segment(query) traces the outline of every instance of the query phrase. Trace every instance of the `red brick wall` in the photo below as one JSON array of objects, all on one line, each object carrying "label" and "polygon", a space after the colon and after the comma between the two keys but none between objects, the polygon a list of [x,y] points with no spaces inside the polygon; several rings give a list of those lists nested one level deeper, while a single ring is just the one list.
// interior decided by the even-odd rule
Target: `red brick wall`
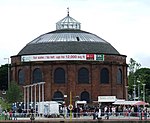
[{"label": "red brick wall", "polygon": [[[112,55],[105,55],[105,59],[103,63],[103,61],[92,62],[92,61],[83,62],[83,61],[79,62],[79,61],[75,62],[71,61],[71,62],[67,61],[47,62],[41,62],[21,63],[20,58],[19,56],[13,56],[11,60],[12,60],[11,75],[11,80],[18,82],[18,71],[22,68],[25,72],[25,84],[29,85],[30,83],[31,85],[32,77],[32,73],[35,68],[40,68],[42,72],[43,76],[43,81],[45,81],[45,100],[51,100],[55,91],[61,91],[65,96],[66,94],[69,101],[69,95],[71,90],[72,94],[72,97],[79,96],[83,91],[87,91],[90,95],[91,101],[95,101],[98,100],[98,96],[107,95],[111,96],[112,95],[117,97],[118,98],[124,98],[126,97],[125,90],[125,85],[127,85],[127,73],[126,56]],[[64,69],[66,74],[66,83],[64,84],[55,84],[54,81],[54,77],[53,79],[55,69],[57,68],[60,67]],[[86,67],[89,71],[89,84],[78,84],[78,70],[82,67]],[[100,70],[105,67],[109,70],[109,76],[110,80],[109,84],[101,84],[100,81]],[[122,71],[123,75],[123,84],[116,84],[117,74],[118,69],[119,67]]]}]

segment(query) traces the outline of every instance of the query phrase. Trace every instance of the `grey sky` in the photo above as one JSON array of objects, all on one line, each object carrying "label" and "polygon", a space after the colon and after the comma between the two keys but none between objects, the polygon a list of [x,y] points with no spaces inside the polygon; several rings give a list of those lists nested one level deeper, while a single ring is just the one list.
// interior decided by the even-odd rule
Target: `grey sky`
[{"label": "grey sky", "polygon": [[0,47],[0,65],[8,62],[3,59],[17,54],[26,44],[40,35],[51,31],[55,30],[55,24],[67,15],[67,7],[71,8],[70,9],[70,16],[77,20],[77,21],[81,22],[81,30],[88,31],[97,35],[104,39],[113,45],[120,53],[120,54],[127,55],[127,64],[130,58],[132,58],[138,62],[142,64],[142,67],[150,67],[150,55],[149,44],[150,38],[149,34],[150,26],[150,0],[0,0],[0,13],[1,17],[0,22],[0,32],[1,36]]}]

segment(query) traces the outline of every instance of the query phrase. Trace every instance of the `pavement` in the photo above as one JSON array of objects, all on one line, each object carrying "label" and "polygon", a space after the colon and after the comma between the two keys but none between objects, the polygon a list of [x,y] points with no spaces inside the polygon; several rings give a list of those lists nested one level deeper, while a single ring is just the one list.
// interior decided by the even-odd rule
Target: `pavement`
[{"label": "pavement", "polygon": [[100,121],[104,122],[106,121],[107,123],[112,122],[117,122],[121,121],[121,123],[123,123],[123,121],[132,121],[138,123],[139,120],[139,122],[142,121],[142,122],[143,123],[149,123],[150,121],[150,117],[147,117],[146,121],[143,116],[142,119],[142,120],[138,117],[136,117],[130,116],[132,117],[124,116],[126,117],[122,116],[110,116],[109,119],[105,119],[104,115],[102,118],[103,119],[98,119],[100,120],[96,119],[94,121],[92,116],[83,116],[85,117],[76,118],[72,117],[62,118],[64,117],[58,118],[51,118],[39,117],[35,117],[35,120],[31,121],[29,117],[27,118],[17,118],[17,120],[0,120],[1,123],[7,122],[8,123],[16,122],[21,123],[32,123],[30,122],[37,123],[71,123],[69,122],[78,123],[76,122],[80,123],[78,122],[83,123],[87,123],[102,122]]}]

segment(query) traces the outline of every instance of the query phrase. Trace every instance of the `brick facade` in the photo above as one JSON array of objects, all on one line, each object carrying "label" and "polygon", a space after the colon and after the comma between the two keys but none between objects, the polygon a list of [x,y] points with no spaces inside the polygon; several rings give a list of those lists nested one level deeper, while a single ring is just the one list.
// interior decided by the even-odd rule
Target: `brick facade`
[{"label": "brick facade", "polygon": [[[63,95],[67,95],[66,101],[68,102],[70,93],[71,90],[72,94],[72,100],[74,101],[76,96],[80,96],[79,97],[80,100],[81,93],[84,91],[88,92],[90,96],[90,102],[98,100],[98,96],[115,96],[119,99],[125,99],[126,97],[126,92],[125,87],[127,84],[127,71],[126,56],[122,55],[105,55],[105,60],[103,61],[66,61],[36,62],[21,62],[20,57],[21,56],[12,56],[11,59],[11,81],[16,81],[18,84],[18,76],[19,70],[23,70],[25,74],[25,83],[19,87],[23,87],[25,85],[33,84],[32,83],[33,77],[32,73],[35,68],[39,68],[42,72],[42,78],[45,83],[44,88],[46,89],[44,90],[45,96],[45,100],[52,100],[54,93],[54,92],[58,91],[62,92]],[[57,68],[60,67],[64,69],[65,71],[65,80],[66,80],[65,84],[58,84],[54,83],[54,72],[56,68]],[[78,71],[81,67],[87,68],[89,72],[89,84],[79,84],[78,81]],[[109,72],[109,84],[102,84],[100,81],[100,72],[102,68],[107,68]],[[117,84],[117,72],[119,68],[122,72],[122,84]],[[38,99],[38,94],[37,97]]]}]

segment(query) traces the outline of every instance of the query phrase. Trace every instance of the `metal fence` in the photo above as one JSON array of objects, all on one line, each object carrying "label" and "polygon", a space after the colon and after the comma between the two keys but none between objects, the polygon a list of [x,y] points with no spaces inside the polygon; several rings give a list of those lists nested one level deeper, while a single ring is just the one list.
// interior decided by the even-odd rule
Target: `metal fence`
[{"label": "metal fence", "polygon": [[82,112],[78,113],[72,112],[56,114],[46,114],[30,113],[16,113],[18,112],[14,113],[4,112],[0,114],[0,120],[17,120],[17,118],[34,118],[32,119],[40,117],[47,118],[71,118],[69,117],[74,118],[85,118],[96,119],[101,118],[106,119],[117,118],[115,119],[120,118],[132,118],[143,119],[141,118],[146,119],[150,119],[150,114],[148,111],[147,113],[141,112],[119,112],[113,113],[107,112],[109,113],[104,112],[98,113],[100,112]]}]

